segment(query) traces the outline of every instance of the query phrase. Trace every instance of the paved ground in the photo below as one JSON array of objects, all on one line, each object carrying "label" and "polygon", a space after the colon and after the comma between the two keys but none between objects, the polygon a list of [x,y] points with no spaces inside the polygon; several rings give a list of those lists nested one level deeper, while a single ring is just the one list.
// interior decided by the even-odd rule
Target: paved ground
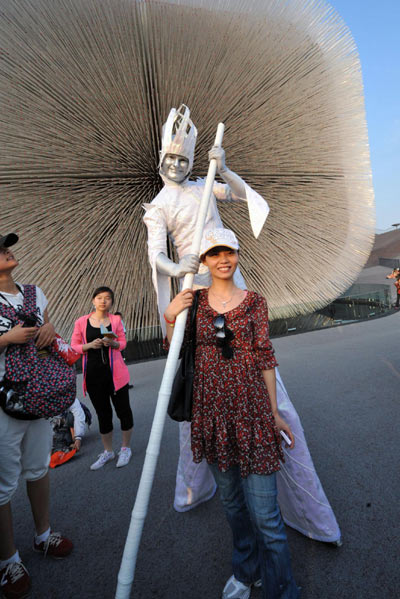
[{"label": "paved ground", "polygon": [[[399,473],[398,447],[400,370],[399,335],[400,317],[398,313],[384,318],[275,340],[281,375],[301,417],[318,472],[343,532],[344,546],[338,549],[307,539],[288,528],[295,575],[304,590],[302,599],[394,599],[398,597],[398,579],[400,546],[398,533]],[[74,553],[65,561],[46,560],[30,550],[32,524],[23,485],[18,489],[13,505],[17,544],[33,579],[32,598],[37,599],[112,599],[129,520],[143,461],[164,359],[130,366],[136,385],[131,395],[135,416],[134,459],[128,467],[116,470],[114,462],[97,472],[88,470],[101,448],[95,424],[85,440],[81,454],[69,463],[51,472],[53,529],[66,533],[75,543]],[[132,595],[136,599],[217,599],[225,581],[230,575],[230,535],[217,497],[188,514],[178,514],[171,508],[178,451],[177,424],[167,421],[148,515],[143,534]],[[252,592],[252,599],[261,599],[259,590]],[[121,436],[116,432],[115,449]]]}]

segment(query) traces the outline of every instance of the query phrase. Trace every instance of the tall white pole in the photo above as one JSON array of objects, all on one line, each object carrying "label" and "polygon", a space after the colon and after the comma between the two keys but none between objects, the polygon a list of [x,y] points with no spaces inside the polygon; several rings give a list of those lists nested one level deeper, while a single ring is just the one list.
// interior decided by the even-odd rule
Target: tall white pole
[{"label": "tall white pole", "polygon": [[[156,408],[140,481],[132,514],[118,577],[115,599],[129,599],[133,582],[138,551],[147,510],[159,452],[167,409],[184,334],[188,310],[185,310],[178,315],[158,396]],[[216,159],[210,160],[210,162],[203,194],[198,213],[195,231],[190,252],[192,254],[199,255],[200,245],[216,173]],[[224,124],[219,122],[214,145],[221,146],[224,132]],[[194,275],[188,274],[184,277],[183,289],[192,288]]]}]

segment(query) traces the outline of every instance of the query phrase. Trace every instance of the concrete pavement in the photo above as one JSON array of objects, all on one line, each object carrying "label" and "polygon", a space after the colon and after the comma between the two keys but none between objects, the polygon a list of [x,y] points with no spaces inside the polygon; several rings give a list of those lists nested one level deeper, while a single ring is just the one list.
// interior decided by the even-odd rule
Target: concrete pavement
[{"label": "concrete pavement", "polygon": [[[306,538],[289,528],[288,533],[296,579],[303,588],[302,599],[394,599],[399,596],[398,579],[400,545],[398,536],[399,472],[398,446],[400,371],[399,333],[400,313],[383,318],[274,340],[282,378],[301,418],[318,473],[342,530],[344,545],[339,549]],[[32,599],[112,599],[129,521],[143,462],[157,394],[165,360],[130,365],[135,384],[131,397],[135,420],[132,461],[126,468],[116,469],[114,461],[95,473],[88,469],[102,448],[95,421],[84,441],[81,453],[69,463],[51,471],[52,527],[70,537],[75,544],[74,553],[65,561],[52,561],[32,552],[32,520],[22,481],[13,501],[14,521],[17,545],[33,580]],[[132,595],[136,599],[217,599],[230,573],[231,538],[217,497],[187,514],[177,514],[172,507],[178,450],[178,425],[167,419],[148,515],[144,529]],[[116,422],[115,449],[119,448],[120,435]],[[261,599],[261,591],[253,590],[251,599]]]}]

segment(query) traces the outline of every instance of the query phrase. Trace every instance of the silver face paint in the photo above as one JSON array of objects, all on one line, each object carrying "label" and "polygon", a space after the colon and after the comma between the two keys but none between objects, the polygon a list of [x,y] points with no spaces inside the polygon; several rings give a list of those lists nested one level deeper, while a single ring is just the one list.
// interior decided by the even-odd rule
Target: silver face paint
[{"label": "silver face paint", "polygon": [[189,160],[183,156],[167,153],[164,158],[161,167],[161,171],[163,175],[172,181],[176,183],[180,183],[184,181],[188,174],[189,170]]}]

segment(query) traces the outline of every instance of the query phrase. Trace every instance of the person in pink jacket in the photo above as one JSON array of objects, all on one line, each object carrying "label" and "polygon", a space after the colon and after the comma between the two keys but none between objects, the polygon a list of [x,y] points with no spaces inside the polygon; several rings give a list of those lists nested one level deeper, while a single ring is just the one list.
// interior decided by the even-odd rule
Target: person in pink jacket
[{"label": "person in pink jacket", "polygon": [[96,289],[93,294],[92,299],[94,311],[80,318],[75,322],[71,345],[77,352],[83,354],[83,388],[84,394],[88,393],[98,417],[100,432],[104,450],[91,466],[91,470],[97,470],[115,457],[112,445],[113,425],[113,415],[111,401],[121,422],[122,438],[122,445],[116,466],[121,467],[127,465],[131,457],[130,441],[133,429],[133,416],[129,401],[129,372],[121,354],[126,346],[126,339],[122,322],[120,317],[109,312],[114,302],[114,293],[110,288],[102,286]]}]

